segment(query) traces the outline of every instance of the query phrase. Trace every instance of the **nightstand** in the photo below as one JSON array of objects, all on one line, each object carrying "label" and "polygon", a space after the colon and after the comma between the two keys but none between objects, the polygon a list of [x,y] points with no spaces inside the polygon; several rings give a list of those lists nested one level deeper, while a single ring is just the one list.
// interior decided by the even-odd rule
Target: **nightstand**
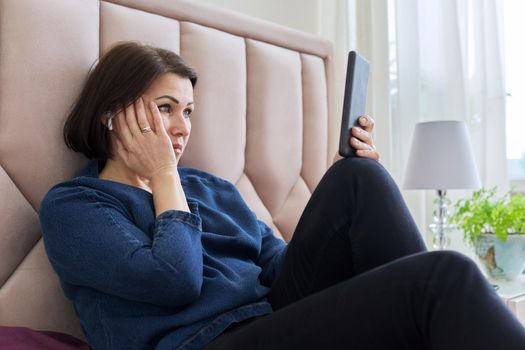
[{"label": "nightstand", "polygon": [[525,276],[522,274],[519,278],[514,281],[510,282],[505,282],[497,283],[499,288],[498,293],[503,299],[506,303],[509,308],[514,314],[522,323],[525,327]]},{"label": "nightstand", "polygon": [[[522,274],[515,280],[511,282],[501,281],[495,281],[489,280],[490,284],[497,285],[497,291],[509,308],[525,327],[525,275]],[[475,261],[478,265],[481,271],[486,275],[482,267],[476,257],[471,247],[468,246],[463,239],[463,233],[459,231],[453,231],[450,235],[451,240],[450,249],[460,252]]]}]

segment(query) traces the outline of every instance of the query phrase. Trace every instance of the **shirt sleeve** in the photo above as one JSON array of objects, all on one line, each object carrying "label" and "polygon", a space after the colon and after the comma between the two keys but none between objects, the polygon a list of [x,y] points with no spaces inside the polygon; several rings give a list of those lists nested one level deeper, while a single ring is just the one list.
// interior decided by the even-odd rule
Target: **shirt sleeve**
[{"label": "shirt sleeve", "polygon": [[261,251],[258,258],[257,265],[261,267],[262,271],[260,275],[260,280],[263,285],[271,287],[278,272],[279,272],[287,250],[287,244],[281,239],[276,237],[273,233],[272,229],[266,225],[263,221],[257,220],[261,235]]},{"label": "shirt sleeve", "polygon": [[163,306],[178,307],[196,300],[200,295],[203,279],[203,267],[201,237],[202,231],[200,217],[193,213],[174,210],[165,211],[155,219],[154,234],[151,238],[131,221],[126,209],[115,199],[88,188],[56,188],[48,193],[41,206],[40,217],[45,245],[49,260],[62,281],[73,285],[90,287],[99,291],[131,300]]}]

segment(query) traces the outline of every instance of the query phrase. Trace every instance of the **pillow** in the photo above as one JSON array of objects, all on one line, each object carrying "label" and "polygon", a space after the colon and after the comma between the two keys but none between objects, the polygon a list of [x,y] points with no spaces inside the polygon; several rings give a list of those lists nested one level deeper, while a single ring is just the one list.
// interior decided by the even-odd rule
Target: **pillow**
[{"label": "pillow", "polygon": [[22,327],[8,327],[0,326],[0,349],[5,350],[91,350],[87,343],[70,335],[52,331],[40,331]]}]

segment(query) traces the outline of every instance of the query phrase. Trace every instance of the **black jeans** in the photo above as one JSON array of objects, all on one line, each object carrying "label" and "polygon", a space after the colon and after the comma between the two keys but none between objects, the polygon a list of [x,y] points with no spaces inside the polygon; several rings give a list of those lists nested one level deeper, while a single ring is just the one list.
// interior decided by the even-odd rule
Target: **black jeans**
[{"label": "black jeans", "polygon": [[206,350],[269,349],[459,349],[525,349],[525,330],[509,311],[472,261],[460,254],[448,251],[426,253],[424,244],[395,183],[379,163],[367,159],[349,158],[337,162],[327,172],[314,192],[301,218],[291,241],[282,267],[267,297],[275,310],[272,314],[245,321],[230,328],[205,347]]}]

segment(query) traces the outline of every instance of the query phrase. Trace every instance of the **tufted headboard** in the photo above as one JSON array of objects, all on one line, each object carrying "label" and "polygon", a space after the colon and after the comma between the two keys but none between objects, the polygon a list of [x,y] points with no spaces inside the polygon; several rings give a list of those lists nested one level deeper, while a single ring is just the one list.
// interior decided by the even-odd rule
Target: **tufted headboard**
[{"label": "tufted headboard", "polygon": [[178,53],[198,72],[199,80],[195,92],[196,109],[193,118],[192,135],[180,165],[200,168],[235,183],[250,207],[284,239],[289,240],[311,193],[329,165],[336,150],[335,121],[331,108],[332,68],[332,47],[329,42],[303,33],[221,9],[181,0],[1,0],[0,5],[0,325],[21,326],[44,330],[56,330],[83,337],[72,306],[65,298],[45,254],[38,219],[40,201],[51,186],[74,175],[87,160],[66,148],[62,140],[62,126],[66,115],[79,92],[92,64],[117,41],[134,40],[170,49]]}]

